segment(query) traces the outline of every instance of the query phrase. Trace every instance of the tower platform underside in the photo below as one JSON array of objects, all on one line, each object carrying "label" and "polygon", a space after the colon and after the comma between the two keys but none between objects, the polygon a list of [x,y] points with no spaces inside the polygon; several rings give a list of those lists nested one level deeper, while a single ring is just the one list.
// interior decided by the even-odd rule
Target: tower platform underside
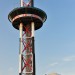
[{"label": "tower platform underside", "polygon": [[34,7],[18,7],[20,8],[16,8],[11,11],[8,16],[9,21],[12,22],[13,27],[19,30],[19,27],[20,23],[23,23],[24,27],[25,26],[31,23],[32,22],[36,23],[35,24],[35,30],[36,30],[42,27],[43,23],[44,22],[46,22],[44,21],[48,18],[47,17],[46,13],[42,10],[38,8]]}]

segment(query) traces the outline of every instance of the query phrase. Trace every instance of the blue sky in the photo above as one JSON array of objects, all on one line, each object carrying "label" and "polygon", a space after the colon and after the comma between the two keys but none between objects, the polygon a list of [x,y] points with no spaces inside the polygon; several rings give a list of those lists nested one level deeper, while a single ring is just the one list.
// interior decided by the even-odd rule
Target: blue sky
[{"label": "blue sky", "polygon": [[[40,74],[41,75],[50,74],[48,73],[56,72],[62,75],[75,75],[75,0],[35,0],[35,7],[37,7],[43,10],[47,13],[47,20],[44,24],[43,27],[35,32],[35,43],[36,61],[36,75]],[[0,3],[0,75],[18,75],[18,66],[19,48],[19,31],[13,28],[11,24],[8,20],[8,15],[9,13],[12,9],[21,6],[18,4],[20,4],[19,0],[10,0],[4,1],[6,0],[1,0]]]}]

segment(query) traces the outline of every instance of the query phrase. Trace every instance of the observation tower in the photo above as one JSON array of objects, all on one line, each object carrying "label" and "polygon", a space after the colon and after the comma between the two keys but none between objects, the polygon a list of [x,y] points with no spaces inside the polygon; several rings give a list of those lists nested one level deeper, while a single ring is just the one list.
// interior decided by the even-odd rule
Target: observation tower
[{"label": "observation tower", "polygon": [[16,8],[15,8],[9,13],[8,18],[10,22],[11,22],[13,27],[18,30],[20,31],[20,36],[19,43],[20,41],[19,48],[19,75],[33,75],[37,74],[35,72],[35,55],[34,40],[34,31],[39,29],[44,25],[42,24],[46,21],[47,17],[46,13],[42,10],[38,8],[34,7],[34,0],[29,0],[23,1],[25,0],[20,0],[20,7]]}]

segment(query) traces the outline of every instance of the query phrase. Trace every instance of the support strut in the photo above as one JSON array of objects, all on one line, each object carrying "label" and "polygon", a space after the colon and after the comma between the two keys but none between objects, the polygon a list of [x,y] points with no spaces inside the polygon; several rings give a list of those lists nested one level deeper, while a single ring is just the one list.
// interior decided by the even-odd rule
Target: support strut
[{"label": "support strut", "polygon": [[[33,21],[30,25],[25,26],[23,26],[21,22],[20,24],[20,46],[19,59],[19,75],[24,75],[22,74],[31,75],[35,75],[35,57],[34,44],[34,23]],[[23,28],[24,27],[24,30]]]}]

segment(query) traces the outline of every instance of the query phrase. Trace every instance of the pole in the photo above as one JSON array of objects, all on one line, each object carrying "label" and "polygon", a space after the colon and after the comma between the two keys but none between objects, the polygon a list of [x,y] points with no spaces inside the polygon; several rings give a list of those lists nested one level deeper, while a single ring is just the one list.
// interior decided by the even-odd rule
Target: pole
[{"label": "pole", "polygon": [[20,0],[20,6],[23,7],[23,0]]},{"label": "pole", "polygon": [[[21,22],[19,26],[20,34],[20,42],[19,55],[19,75],[22,75],[22,38],[23,28],[23,24]],[[20,0],[20,6],[23,7],[23,0]]]},{"label": "pole", "polygon": [[23,74],[22,73],[22,39],[23,27],[22,23],[21,22],[19,27],[20,33],[20,43],[19,56],[19,75]]},{"label": "pole", "polygon": [[31,23],[32,33],[32,37],[34,37],[34,28],[35,30],[34,26],[34,22]]},{"label": "pole", "polygon": [[32,47],[33,59],[33,75],[35,75],[35,54],[34,41],[34,33],[35,27],[34,22],[31,23],[32,33]]}]

